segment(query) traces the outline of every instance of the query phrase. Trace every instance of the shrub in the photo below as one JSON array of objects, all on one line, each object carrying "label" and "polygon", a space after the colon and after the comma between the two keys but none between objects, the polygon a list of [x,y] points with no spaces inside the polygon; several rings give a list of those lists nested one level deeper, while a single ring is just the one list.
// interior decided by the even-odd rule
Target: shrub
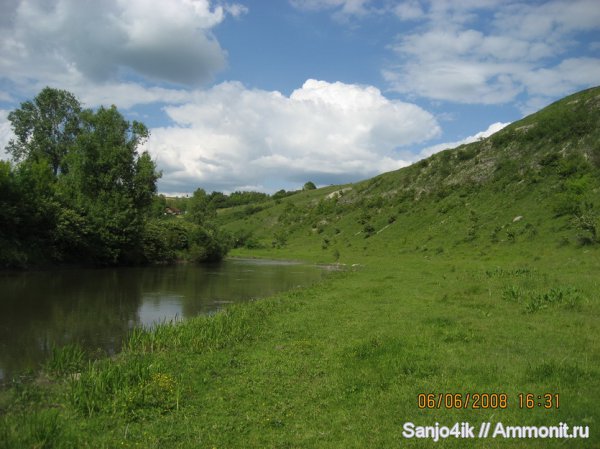
[{"label": "shrub", "polygon": [[367,210],[363,210],[360,215],[357,221],[358,221],[358,223],[362,225],[366,225],[369,221],[371,219],[371,215]]},{"label": "shrub", "polygon": [[288,236],[285,230],[279,230],[274,233],[273,236],[272,246],[279,249],[285,247],[287,243],[288,237]]},{"label": "shrub", "polygon": [[552,209],[555,217],[558,217],[568,215],[574,215],[580,213],[580,196],[572,192],[561,192],[555,195],[555,199],[552,206]]},{"label": "shrub", "polygon": [[158,223],[153,221],[146,224],[142,238],[142,257],[145,263],[150,263],[171,262],[176,258],[175,251],[169,246],[164,228]]},{"label": "shrub", "polygon": [[479,149],[478,147],[474,145],[469,145],[471,146],[467,146],[463,149],[459,150],[456,152],[458,160],[463,161],[469,160],[473,158],[479,153]]},{"label": "shrub", "polygon": [[582,212],[573,219],[574,225],[583,233],[578,235],[579,242],[583,245],[589,245],[597,243],[598,239],[598,230],[600,226],[600,214],[596,211],[591,203],[584,204]]},{"label": "shrub", "polygon": [[260,248],[261,245],[257,238],[254,236],[252,231],[247,229],[240,229],[232,234],[232,247],[237,248],[244,247],[250,249]]},{"label": "shrub", "polygon": [[229,249],[231,238],[225,234],[215,229],[209,228],[198,227],[190,234],[190,243],[189,256],[192,261],[199,262],[208,262],[221,260],[227,253]]},{"label": "shrub", "polygon": [[575,174],[581,174],[590,170],[590,165],[585,159],[582,154],[578,153],[570,153],[568,156],[561,158],[558,163],[557,170],[559,175],[563,177],[567,177],[571,176]]}]

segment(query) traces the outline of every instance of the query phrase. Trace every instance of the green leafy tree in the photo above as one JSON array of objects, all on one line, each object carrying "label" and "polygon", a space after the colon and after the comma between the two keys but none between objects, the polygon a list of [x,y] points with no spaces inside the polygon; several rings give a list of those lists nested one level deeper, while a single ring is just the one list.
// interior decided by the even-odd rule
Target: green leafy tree
[{"label": "green leafy tree", "polygon": [[228,199],[229,199],[226,195],[221,192],[214,191],[209,195],[211,204],[217,209],[222,208],[229,207]]},{"label": "green leafy tree", "polygon": [[225,256],[231,245],[231,241],[230,236],[210,225],[206,226],[196,226],[194,230],[190,233],[190,241],[189,256],[192,261],[199,262],[209,262],[221,260]]},{"label": "green leafy tree", "polygon": [[21,164],[13,169],[8,162],[0,161],[0,267],[25,267],[33,257],[40,263],[56,250],[53,246],[53,232],[59,207],[53,196],[53,186],[54,180],[50,167],[44,162],[36,162],[32,161]]},{"label": "green leafy tree", "polygon": [[202,189],[198,189],[192,198],[181,199],[182,209],[189,204],[190,220],[164,220],[164,209],[171,199],[156,195],[156,182],[160,175],[149,153],[139,151],[149,136],[148,130],[142,123],[127,121],[115,107],[83,110],[73,95],[65,91],[46,88],[32,101],[22,103],[20,108],[10,113],[9,118],[16,137],[7,146],[15,164],[0,161],[0,267],[26,266],[32,261],[43,263],[52,261],[103,264],[170,262],[178,258],[189,258],[199,261],[220,259],[227,252],[231,239],[209,223],[215,216],[215,207]]},{"label": "green leafy tree", "polygon": [[303,190],[314,190],[316,189],[316,185],[311,181],[309,181],[305,183],[303,187]]},{"label": "green leafy tree", "polygon": [[73,208],[88,224],[88,238],[81,238],[88,243],[81,248],[96,263],[109,264],[124,262],[135,262],[139,257],[143,229],[146,218],[151,212],[152,200],[156,190],[156,182],[160,175],[148,153],[137,154],[138,147],[144,143],[150,133],[142,123],[126,121],[114,105],[109,108],[100,107],[96,112],[88,110],[81,112],[81,129],[74,145],[66,158],[69,172],[60,177],[58,189],[63,202]]},{"label": "green leafy tree", "polygon": [[15,231],[18,225],[16,218],[18,211],[19,196],[16,187],[16,185],[10,163],[0,160],[0,236],[4,236]]},{"label": "green leafy tree", "polygon": [[207,195],[204,189],[199,188],[194,191],[192,197],[188,200],[187,216],[189,220],[198,225],[203,225],[210,221],[216,217],[216,212],[214,204],[211,201],[211,197]]},{"label": "green leafy tree", "polygon": [[10,140],[6,148],[8,152],[16,162],[27,160],[36,162],[45,161],[50,165],[54,176],[67,170],[65,163],[65,156],[75,141],[79,132],[79,121],[81,106],[77,99],[69,92],[45,87],[33,100],[22,103],[20,108],[8,114],[8,118],[11,123],[15,139]]},{"label": "green leafy tree", "polygon": [[150,213],[151,217],[156,218],[160,218],[165,215],[165,211],[167,207],[167,201],[165,196],[161,194],[157,195],[154,195],[152,199],[151,211]]},{"label": "green leafy tree", "polygon": [[21,202],[21,194],[18,187],[15,175],[9,162],[4,161],[0,161],[0,268],[23,266],[26,261],[26,256],[19,247],[19,241],[20,227],[22,219],[21,210],[19,206]]}]

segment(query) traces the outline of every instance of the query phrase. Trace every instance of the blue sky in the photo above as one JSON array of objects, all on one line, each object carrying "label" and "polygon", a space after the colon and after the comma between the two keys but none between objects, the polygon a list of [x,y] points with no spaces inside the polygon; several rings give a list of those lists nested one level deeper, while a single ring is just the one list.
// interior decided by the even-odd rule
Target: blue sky
[{"label": "blue sky", "polygon": [[0,0],[0,146],[4,146],[12,136],[7,114],[25,100],[33,98],[45,85],[72,91],[86,107],[115,104],[130,119],[141,120],[152,129],[146,147],[163,173],[158,190],[171,194],[190,193],[198,187],[228,192],[241,189],[268,191],[297,188],[310,179],[319,185],[352,182],[402,167],[435,152],[483,137],[565,95],[600,84],[600,3],[596,0],[519,1],[507,0],[239,0],[230,2],[209,0],[102,0]]}]

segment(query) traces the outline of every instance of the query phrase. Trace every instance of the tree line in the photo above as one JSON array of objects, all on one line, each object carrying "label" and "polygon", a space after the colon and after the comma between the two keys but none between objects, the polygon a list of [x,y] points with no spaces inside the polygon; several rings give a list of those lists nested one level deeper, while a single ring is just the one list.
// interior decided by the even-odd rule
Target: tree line
[{"label": "tree line", "polygon": [[282,189],[270,195],[266,193],[254,191],[235,191],[229,194],[218,191],[207,193],[204,189],[200,188],[196,189],[191,197],[167,197],[164,195],[158,195],[155,199],[154,210],[158,215],[163,214],[166,208],[171,208],[183,213],[192,212],[190,213],[199,214],[204,217],[216,215],[216,210],[240,206],[257,205],[272,200],[277,201],[306,190],[313,190],[317,188],[312,181],[308,181],[304,185],[302,190],[292,190],[288,191]]},{"label": "tree line", "polygon": [[167,221],[156,213],[157,202],[156,183],[161,175],[147,151],[138,151],[150,134],[144,123],[127,121],[115,106],[84,109],[74,95],[66,91],[46,87],[32,100],[23,103],[8,115],[14,136],[5,148],[12,161],[0,161],[0,267],[9,268],[64,263],[72,264],[115,265],[171,262],[179,258],[201,261],[219,259],[227,253],[228,239],[199,211],[182,220]]}]

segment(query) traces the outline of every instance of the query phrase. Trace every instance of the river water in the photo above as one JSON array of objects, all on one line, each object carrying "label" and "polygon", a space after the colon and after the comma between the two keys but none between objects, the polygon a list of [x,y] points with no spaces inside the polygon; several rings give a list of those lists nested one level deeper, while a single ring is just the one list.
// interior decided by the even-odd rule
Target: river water
[{"label": "river water", "polygon": [[319,280],[325,272],[317,266],[288,262],[251,259],[229,259],[217,264],[203,265],[190,264],[165,267],[98,269],[67,269],[22,273],[6,272],[0,273],[0,384],[17,374],[30,369],[36,370],[47,357],[53,346],[76,342],[91,352],[112,354],[119,350],[125,336],[136,326],[148,326],[166,320],[181,319],[216,311],[230,303],[250,300],[263,297],[301,285],[306,286]]}]

